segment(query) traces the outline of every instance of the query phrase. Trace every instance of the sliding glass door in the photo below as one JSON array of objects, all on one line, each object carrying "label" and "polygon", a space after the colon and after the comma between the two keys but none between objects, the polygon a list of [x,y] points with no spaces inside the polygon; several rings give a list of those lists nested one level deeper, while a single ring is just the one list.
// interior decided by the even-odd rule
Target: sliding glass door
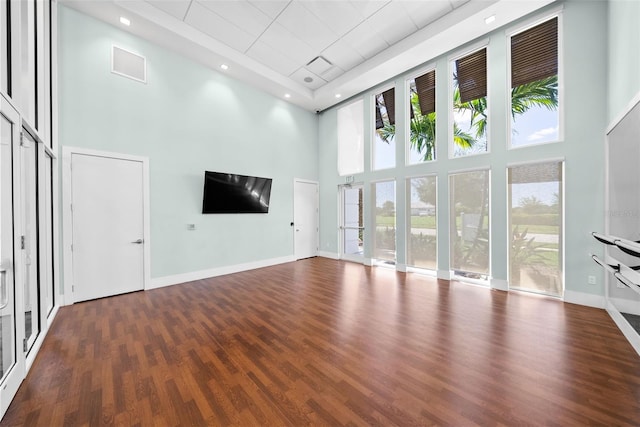
[{"label": "sliding glass door", "polygon": [[341,236],[341,258],[358,262],[363,262],[364,258],[363,236],[364,232],[363,215],[363,187],[360,185],[348,185],[341,187],[340,194],[342,209],[340,232]]},{"label": "sliding glass door", "polygon": [[16,392],[24,375],[25,369],[25,360],[22,345],[25,321],[23,299],[23,289],[19,288],[22,274],[20,267],[21,263],[18,259],[20,253],[21,241],[18,210],[15,201],[20,199],[15,184],[19,182],[20,147],[19,136],[19,117],[17,111],[11,107],[4,97],[0,94],[0,416],[4,413]]}]

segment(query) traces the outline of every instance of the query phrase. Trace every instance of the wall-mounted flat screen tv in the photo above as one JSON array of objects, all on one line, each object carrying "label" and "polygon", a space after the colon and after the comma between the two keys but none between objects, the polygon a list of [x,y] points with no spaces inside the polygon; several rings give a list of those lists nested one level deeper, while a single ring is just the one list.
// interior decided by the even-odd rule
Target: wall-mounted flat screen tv
[{"label": "wall-mounted flat screen tv", "polygon": [[202,214],[243,213],[268,213],[269,207],[272,179],[228,173],[205,171]]}]

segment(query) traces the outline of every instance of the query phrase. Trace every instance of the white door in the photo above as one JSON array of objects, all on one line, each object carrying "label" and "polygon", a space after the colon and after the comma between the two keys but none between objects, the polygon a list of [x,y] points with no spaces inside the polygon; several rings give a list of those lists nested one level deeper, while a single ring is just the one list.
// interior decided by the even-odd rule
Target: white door
[{"label": "white door", "polygon": [[144,289],[144,195],[143,162],[103,156],[73,153],[71,157],[72,227],[73,289],[74,301],[82,301]]},{"label": "white door", "polygon": [[20,189],[20,174],[19,167],[20,163],[19,136],[20,130],[19,115],[0,94],[0,418],[4,415],[25,374],[25,356],[22,345],[24,337],[24,310],[21,268],[21,240],[19,219]]},{"label": "white door", "polygon": [[318,247],[318,184],[314,182],[295,180],[294,185],[294,247],[296,259],[302,259],[316,256]]}]

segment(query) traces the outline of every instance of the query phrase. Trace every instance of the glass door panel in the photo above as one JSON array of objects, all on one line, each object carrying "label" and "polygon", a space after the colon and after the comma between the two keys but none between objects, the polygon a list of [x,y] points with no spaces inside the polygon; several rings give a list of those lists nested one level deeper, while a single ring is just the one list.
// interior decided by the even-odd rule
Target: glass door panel
[{"label": "glass door panel", "polygon": [[16,286],[20,281],[20,273],[16,267],[21,262],[14,258],[14,253],[19,253],[19,238],[17,230],[15,209],[19,196],[14,190],[14,184],[19,178],[15,167],[19,154],[19,139],[18,114],[0,94],[0,417],[4,414],[24,377],[24,354],[19,344],[23,336],[22,329],[24,314],[15,308],[19,306],[22,291]]},{"label": "glass door panel", "polygon": [[375,226],[373,258],[380,261],[384,264],[395,264],[396,258],[396,210],[395,205],[396,201],[395,192],[395,181],[382,181],[373,184],[373,192],[375,199]]},{"label": "glass door panel", "polygon": [[23,218],[22,251],[24,270],[23,282],[24,296],[24,319],[26,344],[26,352],[30,350],[39,332],[40,322],[38,296],[37,212],[36,169],[36,144],[28,133],[24,131],[24,137],[21,147],[21,193]]},{"label": "glass door panel", "polygon": [[408,186],[410,197],[408,197],[409,203],[409,220],[410,226],[408,231],[407,260],[407,265],[412,267],[437,270],[437,242],[436,199],[437,180],[436,176],[423,176],[425,177],[408,178]]},{"label": "glass door panel", "polygon": [[562,162],[555,162],[508,167],[509,222],[510,229],[509,272],[509,284],[511,288],[556,296],[561,296],[563,292],[562,255],[563,239],[562,222]]},{"label": "glass door panel", "polygon": [[342,258],[357,261],[362,261],[364,253],[363,248],[363,235],[364,231],[363,220],[363,191],[362,186],[344,186],[341,191],[342,207],[342,222],[341,226],[342,250]]},{"label": "glass door panel", "polygon": [[450,233],[451,267],[455,276],[484,281],[488,279],[489,271],[490,236],[489,230],[490,218],[489,202],[490,174],[489,170],[481,170],[450,175],[449,189],[450,193]]}]

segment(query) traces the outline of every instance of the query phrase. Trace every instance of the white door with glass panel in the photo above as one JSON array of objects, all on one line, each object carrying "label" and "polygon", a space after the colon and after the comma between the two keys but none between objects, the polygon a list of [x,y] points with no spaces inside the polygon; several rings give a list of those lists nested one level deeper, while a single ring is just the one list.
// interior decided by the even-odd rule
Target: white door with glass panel
[{"label": "white door with glass panel", "polygon": [[18,185],[20,181],[20,122],[18,112],[0,95],[0,291],[0,417],[5,413],[25,374],[25,354],[23,350],[24,328],[25,322],[23,296],[21,263],[20,206],[20,189]]},{"label": "white door with glass panel", "polygon": [[38,301],[38,244],[37,221],[38,208],[37,203],[37,176],[36,165],[37,145],[33,138],[27,132],[23,132],[20,149],[21,157],[21,177],[20,181],[21,193],[22,223],[21,247],[23,271],[24,308],[24,324],[25,336],[24,349],[27,353],[33,345],[40,331],[40,307]]},{"label": "white door with glass panel", "polygon": [[73,300],[77,302],[140,290],[144,289],[144,182],[143,162],[139,161],[98,155],[72,153],[71,158],[72,228]]},{"label": "white door with glass panel", "polygon": [[344,259],[359,262],[364,262],[364,252],[363,239],[364,235],[363,212],[363,187],[360,185],[348,185],[341,187],[340,195],[342,207],[341,224],[340,228],[341,234],[341,258]]}]

